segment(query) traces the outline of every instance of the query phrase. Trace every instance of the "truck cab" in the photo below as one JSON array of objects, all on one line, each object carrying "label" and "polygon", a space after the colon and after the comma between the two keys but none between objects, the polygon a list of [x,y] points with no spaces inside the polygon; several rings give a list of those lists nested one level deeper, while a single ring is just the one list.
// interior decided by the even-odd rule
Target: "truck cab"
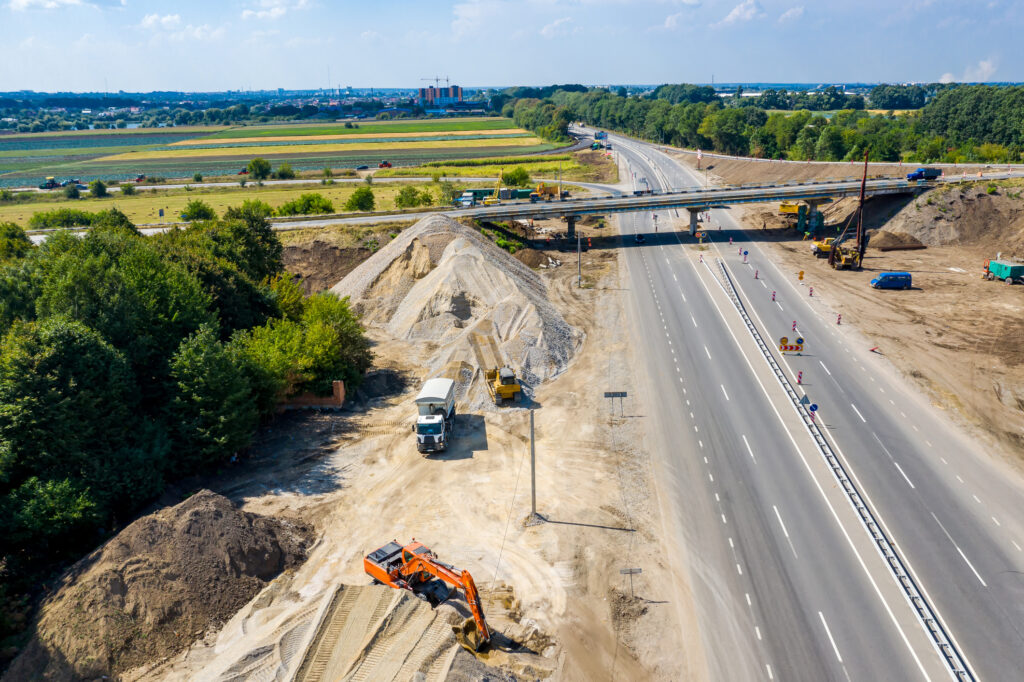
[{"label": "truck cab", "polygon": [[942,171],[934,168],[921,167],[912,172],[907,174],[907,181],[917,181],[921,180],[928,181],[937,179],[942,175]]},{"label": "truck cab", "polygon": [[446,378],[435,378],[427,381],[416,400],[418,414],[416,423],[413,428],[417,441],[417,450],[421,453],[443,452],[447,449],[454,428],[455,412],[454,381]]}]

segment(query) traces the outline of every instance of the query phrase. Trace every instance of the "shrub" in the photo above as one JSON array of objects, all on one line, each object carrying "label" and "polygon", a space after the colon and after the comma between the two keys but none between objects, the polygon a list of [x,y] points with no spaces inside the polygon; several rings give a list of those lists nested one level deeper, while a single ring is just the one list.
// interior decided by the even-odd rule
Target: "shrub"
[{"label": "shrub", "polygon": [[530,185],[531,179],[529,174],[525,168],[521,166],[517,166],[511,170],[503,173],[501,177],[503,183],[508,186],[525,187]]},{"label": "shrub", "polygon": [[208,204],[198,199],[189,201],[181,215],[183,219],[188,221],[213,220],[217,217],[215,211]]},{"label": "shrub", "polygon": [[120,186],[121,193],[125,196],[130,196],[136,194],[136,189],[133,184],[125,183]]},{"label": "shrub", "polygon": [[88,212],[74,209],[61,208],[53,210],[34,214],[29,221],[29,227],[33,229],[60,227],[68,228],[92,225],[97,215]]},{"label": "shrub", "polygon": [[258,157],[253,159],[248,163],[247,168],[250,176],[257,181],[261,181],[267,178],[270,174],[271,170],[271,166],[270,162],[262,158]]},{"label": "shrub", "polygon": [[295,173],[289,164],[286,162],[280,165],[277,171],[277,178],[285,180],[295,178]]},{"label": "shrub", "polygon": [[375,198],[372,189],[368,186],[364,186],[356,189],[346,202],[345,206],[345,210],[350,211],[370,211],[374,210],[375,204]]},{"label": "shrub", "polygon": [[[329,167],[325,167],[322,172],[325,179],[330,178],[333,176],[333,172],[331,168]],[[350,124],[347,124],[348,127],[350,127]]]},{"label": "shrub", "polygon": [[306,193],[301,195],[297,198],[278,207],[277,214],[283,216],[334,213],[334,208],[332,202],[318,193]]},{"label": "shrub", "polygon": [[66,186],[63,191],[65,198],[70,199],[76,199],[80,198],[80,191],[75,183],[73,183]]},{"label": "shrub", "polygon": [[99,198],[107,196],[107,186],[100,180],[95,180],[89,183],[89,190],[91,195],[95,198]]},{"label": "shrub", "polygon": [[415,187],[407,185],[402,187],[395,199],[395,205],[399,208],[409,208],[419,206],[421,202],[420,194]]},{"label": "shrub", "polygon": [[203,176],[200,172],[196,172],[193,176],[193,181],[199,183],[203,182]]}]

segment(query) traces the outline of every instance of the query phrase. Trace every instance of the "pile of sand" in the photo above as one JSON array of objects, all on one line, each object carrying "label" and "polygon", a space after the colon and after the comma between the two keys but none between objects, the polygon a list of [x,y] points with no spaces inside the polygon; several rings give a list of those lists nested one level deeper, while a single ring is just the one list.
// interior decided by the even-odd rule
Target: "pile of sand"
[{"label": "pile of sand", "polygon": [[169,656],[185,648],[209,628],[217,628],[281,572],[303,562],[312,537],[309,527],[239,511],[228,499],[205,490],[177,505],[139,519],[70,570],[58,592],[44,603],[33,640],[7,671],[3,680],[68,680],[115,675],[132,667]]},{"label": "pile of sand", "polygon": [[557,375],[565,370],[582,341],[582,333],[569,325],[548,299],[546,286],[537,273],[472,229],[441,215],[428,215],[359,266],[331,289],[336,295],[349,297],[366,325],[380,329],[390,337],[414,343],[421,357],[415,359],[437,371],[456,363],[479,367],[497,362],[514,366],[528,383],[534,384]]},{"label": "pile of sand", "polygon": [[914,236],[899,232],[893,232],[885,230],[878,230],[876,231],[869,231],[869,246],[873,248],[888,248],[911,247],[918,247],[922,246],[921,242]]}]

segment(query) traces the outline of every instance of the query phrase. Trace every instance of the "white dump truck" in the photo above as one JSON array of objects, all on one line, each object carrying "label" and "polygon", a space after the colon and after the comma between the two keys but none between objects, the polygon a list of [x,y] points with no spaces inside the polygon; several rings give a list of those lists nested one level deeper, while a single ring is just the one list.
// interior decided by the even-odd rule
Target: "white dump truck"
[{"label": "white dump truck", "polygon": [[413,427],[417,440],[417,448],[420,453],[441,452],[446,450],[452,435],[455,417],[455,381],[444,378],[432,378],[426,382],[415,400],[418,410],[417,424]]}]

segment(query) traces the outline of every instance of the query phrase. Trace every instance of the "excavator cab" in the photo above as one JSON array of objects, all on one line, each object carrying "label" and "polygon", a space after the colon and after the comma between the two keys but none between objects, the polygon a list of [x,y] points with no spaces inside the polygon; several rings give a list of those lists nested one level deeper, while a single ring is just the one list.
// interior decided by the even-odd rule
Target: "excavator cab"
[{"label": "excavator cab", "polygon": [[471,575],[439,560],[429,548],[414,540],[404,547],[395,541],[390,542],[364,557],[364,570],[377,582],[398,589],[406,589],[435,606],[447,600],[454,588],[461,588],[473,615],[473,625],[465,624],[455,632],[457,637],[461,636],[460,643],[474,651],[478,651],[489,644],[491,635],[485,620],[479,594]]}]

